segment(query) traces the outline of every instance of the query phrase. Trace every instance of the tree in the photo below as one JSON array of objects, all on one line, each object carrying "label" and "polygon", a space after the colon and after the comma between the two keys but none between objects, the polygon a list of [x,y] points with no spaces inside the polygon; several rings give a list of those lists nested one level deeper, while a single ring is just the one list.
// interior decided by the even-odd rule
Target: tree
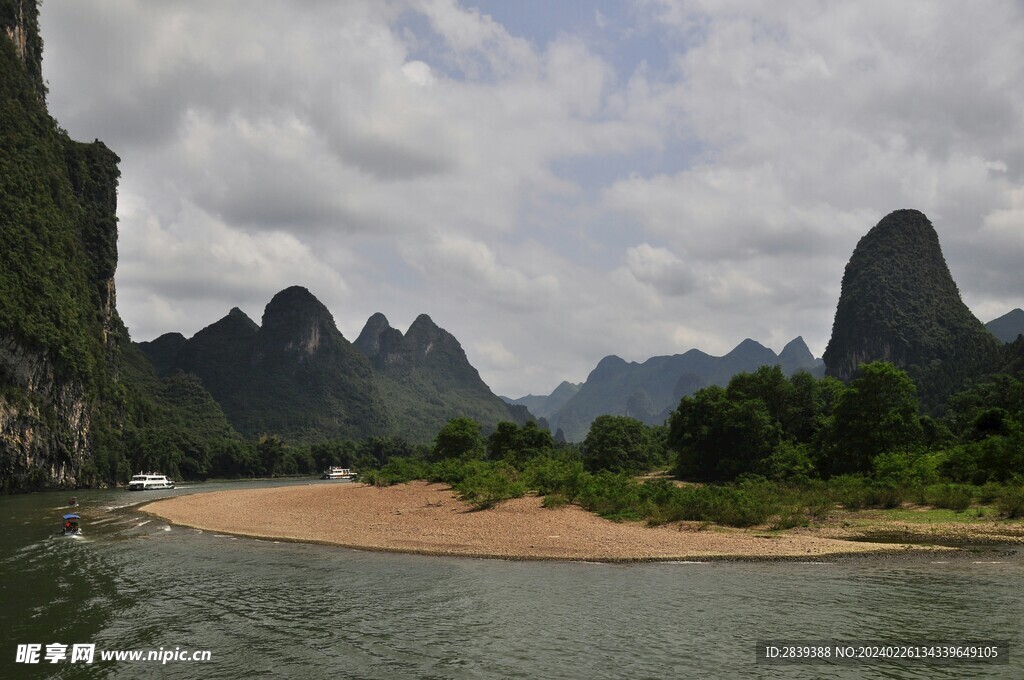
[{"label": "tree", "polygon": [[759,401],[763,403],[770,417],[776,421],[782,421],[786,417],[788,406],[791,401],[792,386],[778,365],[762,366],[752,373],[740,373],[735,375],[730,379],[726,392],[730,401],[736,403],[747,401]]},{"label": "tree", "polygon": [[554,448],[554,441],[549,431],[540,428],[536,421],[530,420],[521,429],[517,424],[510,422],[502,422],[498,424],[496,430],[487,438],[487,446],[488,456],[493,460],[505,460],[516,466],[520,466],[528,460]]},{"label": "tree", "polygon": [[432,453],[434,460],[440,460],[454,458],[469,460],[483,457],[485,450],[484,441],[481,435],[481,427],[479,423],[469,417],[460,417],[448,421],[436,436]]},{"label": "tree", "polygon": [[522,440],[520,428],[515,422],[499,422],[494,432],[487,438],[487,448],[488,456],[493,460],[498,460],[515,455],[522,447]]},{"label": "tree", "polygon": [[860,365],[857,376],[840,398],[834,412],[830,431],[825,464],[829,474],[870,472],[874,457],[882,453],[911,451],[922,444],[923,431],[918,414],[919,406],[916,387],[905,372],[886,362],[873,362]]},{"label": "tree", "polygon": [[334,466],[349,468],[353,467],[353,463],[356,453],[356,446],[353,441],[337,439],[313,444],[310,448],[310,454],[312,458],[314,469],[319,471]]},{"label": "tree", "polygon": [[285,445],[282,439],[276,435],[262,435],[256,446],[256,452],[258,460],[262,463],[262,468],[263,474],[270,476],[280,474],[285,466]]},{"label": "tree", "polygon": [[625,416],[601,415],[592,422],[587,436],[583,443],[585,464],[591,471],[606,470],[617,472],[641,472],[649,470],[663,461],[659,443],[649,427],[637,419]]},{"label": "tree", "polygon": [[772,417],[765,403],[759,399],[731,400],[725,390],[716,385],[701,390],[692,397],[684,397],[671,417],[667,445],[677,452],[675,474],[681,478],[711,481],[729,481],[744,473],[755,471],[763,460],[769,456],[782,439],[778,421]]}]

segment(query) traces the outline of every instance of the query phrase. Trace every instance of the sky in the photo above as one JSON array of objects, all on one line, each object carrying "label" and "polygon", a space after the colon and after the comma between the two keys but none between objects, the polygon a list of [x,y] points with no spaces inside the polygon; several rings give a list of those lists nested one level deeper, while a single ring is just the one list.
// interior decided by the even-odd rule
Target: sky
[{"label": "sky", "polygon": [[1024,4],[1018,2],[827,2],[447,0],[237,1],[45,0],[40,13],[50,112],[75,140],[101,139],[120,156],[118,309],[136,342],[175,330],[189,337],[238,306],[258,322],[270,297],[289,285],[304,285],[328,307],[345,337],[354,341],[369,316],[380,311],[402,332],[422,312],[456,336],[486,383],[499,395],[547,394],[563,380],[582,382],[601,358],[612,353],[632,362],[698,348],[719,356],[749,337],[777,351],[799,334],[818,357],[828,343],[844,267],[859,238],[893,209],[916,208],[931,218],[965,303],[985,322],[1024,304]]}]

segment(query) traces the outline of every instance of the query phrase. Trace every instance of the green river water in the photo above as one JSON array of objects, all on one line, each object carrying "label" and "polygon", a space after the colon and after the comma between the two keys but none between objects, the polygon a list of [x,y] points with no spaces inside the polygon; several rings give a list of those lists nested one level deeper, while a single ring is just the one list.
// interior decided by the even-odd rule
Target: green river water
[{"label": "green river water", "polygon": [[[234,482],[143,494],[118,490],[77,492],[85,537],[75,540],[54,535],[70,493],[47,493],[0,497],[0,677],[127,678],[535,678],[872,677],[903,678],[1024,677],[1024,555],[1015,550],[988,550],[956,557],[855,558],[809,563],[659,563],[624,565],[558,562],[519,562],[374,553],[322,546],[241,539],[172,526],[134,510],[130,504],[183,493],[254,486]],[[1008,641],[1009,664],[940,664],[920,662],[860,661],[837,665],[772,665],[756,661],[757,642],[766,640],[852,642]],[[101,661],[100,650],[210,650],[210,661]],[[95,644],[94,663],[44,660],[48,644]],[[41,644],[40,664],[18,663],[18,645]]]}]

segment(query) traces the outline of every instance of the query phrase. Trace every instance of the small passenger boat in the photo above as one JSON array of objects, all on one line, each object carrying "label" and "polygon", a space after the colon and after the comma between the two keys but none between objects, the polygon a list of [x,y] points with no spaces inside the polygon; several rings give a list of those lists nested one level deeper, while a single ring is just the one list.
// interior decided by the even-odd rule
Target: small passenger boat
[{"label": "small passenger boat", "polygon": [[72,537],[81,536],[82,533],[79,524],[80,517],[76,514],[67,514],[63,516],[62,535],[65,536]]},{"label": "small passenger boat", "polygon": [[157,490],[158,489],[175,489],[174,482],[161,474],[152,472],[150,473],[140,473],[133,476],[129,482],[128,487],[129,491]]},{"label": "small passenger boat", "polygon": [[351,469],[340,467],[334,467],[333,466],[325,470],[320,479],[330,480],[347,479],[351,479],[355,476]]}]

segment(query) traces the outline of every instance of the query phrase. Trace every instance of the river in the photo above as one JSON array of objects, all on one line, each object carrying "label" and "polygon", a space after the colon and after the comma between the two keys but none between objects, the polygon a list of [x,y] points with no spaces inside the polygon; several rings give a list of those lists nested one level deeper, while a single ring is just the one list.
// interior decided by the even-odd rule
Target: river
[{"label": "river", "polygon": [[[252,487],[254,483],[228,483],[141,494],[117,490],[76,492],[85,536],[75,540],[54,535],[71,493],[45,493],[0,497],[0,632],[3,638],[0,677],[166,678],[455,678],[876,677],[901,678],[1024,677],[1024,556],[1017,550],[990,550],[957,557],[852,558],[814,562],[722,562],[619,565],[560,562],[525,562],[416,556],[229,537],[165,524],[130,507],[135,502],[184,493]],[[841,664],[773,665],[754,660],[759,640],[892,643],[950,641],[1009,642],[1009,664],[946,664],[862,660]],[[102,661],[103,650],[209,651],[210,661]],[[95,644],[94,662],[45,661],[47,645]],[[40,644],[40,664],[18,663],[18,645]]]}]

